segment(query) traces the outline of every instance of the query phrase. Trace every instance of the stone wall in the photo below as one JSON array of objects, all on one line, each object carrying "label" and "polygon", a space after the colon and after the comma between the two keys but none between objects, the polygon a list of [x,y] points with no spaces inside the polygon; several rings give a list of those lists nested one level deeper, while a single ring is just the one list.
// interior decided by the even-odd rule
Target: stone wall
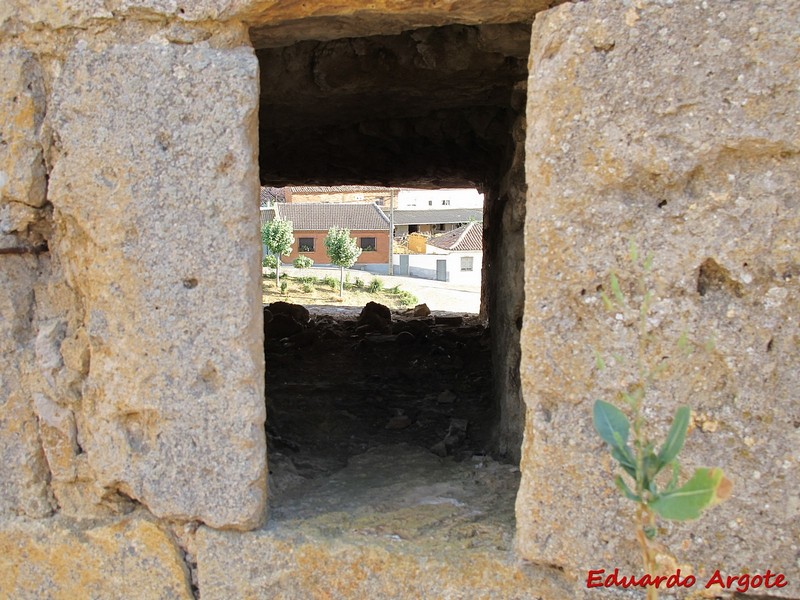
[{"label": "stone wall", "polygon": [[[595,398],[619,402],[619,387],[633,381],[637,321],[619,311],[605,311],[599,292],[616,269],[624,293],[637,301],[637,275],[626,260],[629,239],[654,256],[651,283],[657,294],[647,325],[652,359],[677,361],[648,393],[646,416],[657,438],[663,435],[677,404],[689,403],[694,418],[682,460],[683,477],[695,466],[721,466],[734,483],[733,497],[693,524],[665,524],[662,538],[682,562],[705,574],[719,568],[730,574],[770,570],[782,572],[794,585],[768,593],[798,597],[800,415],[796,389],[800,386],[798,272],[800,265],[798,190],[800,167],[800,72],[797,68],[800,5],[783,2],[718,2],[595,2],[565,5],[539,16],[534,24],[528,99],[527,172],[529,194],[526,227],[526,300],[522,339],[522,388],[528,409],[517,510],[519,554],[533,561],[560,564],[585,578],[586,568],[633,569],[641,560],[630,528],[631,506],[612,486],[613,465],[590,420]],[[697,344],[713,341],[713,349],[695,352],[681,367],[676,342],[684,330]],[[606,370],[596,368],[595,351],[608,360]]]},{"label": "stone wall", "polygon": [[[492,347],[492,367],[496,420],[494,438],[494,450],[514,461],[519,462],[524,426],[525,407],[520,384],[520,332],[524,310],[525,288],[523,284],[525,256],[524,233],[526,195],[525,172],[525,116],[518,116],[510,126],[511,134],[506,152],[505,172],[498,185],[488,191],[484,220],[484,256],[482,280],[482,312],[489,321]],[[524,104],[524,93],[520,93],[517,102]]]},{"label": "stone wall", "polygon": [[[0,9],[0,452],[0,542],[3,558],[3,592],[13,597],[40,597],[47,594],[112,596],[121,588],[141,590],[142,597],[191,597],[191,539],[199,521],[218,528],[252,529],[266,518],[266,462],[257,158],[258,63],[241,22],[191,24],[149,17],[124,19],[77,4],[60,16],[49,3],[11,4]],[[163,569],[164,586],[146,582]],[[70,546],[70,559],[56,559]]]}]

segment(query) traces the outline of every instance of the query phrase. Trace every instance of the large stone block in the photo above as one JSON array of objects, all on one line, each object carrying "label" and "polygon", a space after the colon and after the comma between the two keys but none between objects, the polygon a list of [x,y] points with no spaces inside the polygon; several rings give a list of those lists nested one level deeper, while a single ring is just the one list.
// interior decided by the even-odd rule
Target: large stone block
[{"label": "large stone block", "polygon": [[[730,574],[769,569],[785,573],[793,585],[770,593],[799,596],[800,482],[799,328],[800,214],[796,190],[800,184],[799,4],[782,2],[600,2],[568,4],[538,16],[534,25],[528,103],[527,172],[529,191],[526,227],[526,304],[522,338],[522,380],[528,411],[522,464],[523,478],[517,502],[518,548],[524,557],[580,571],[589,568],[633,569],[640,563],[631,523],[632,505],[613,488],[613,466],[590,421],[594,398],[617,401],[620,386],[632,382],[637,341],[635,321],[605,311],[598,292],[617,268],[625,294],[637,298],[637,280],[625,260],[629,238],[655,257],[651,282],[658,296],[647,324],[653,361],[672,356],[677,363],[646,397],[647,415],[656,439],[663,436],[677,404],[690,403],[695,417],[682,460],[684,478],[694,466],[721,466],[734,482],[733,497],[692,524],[667,524],[662,539],[680,559],[702,574],[721,568]],[[683,331],[700,343],[713,339],[714,350],[695,353],[681,372],[675,343]],[[618,354],[621,364],[598,371],[593,350],[606,357]]]},{"label": "large stone block", "polygon": [[31,235],[41,217],[41,208],[45,202],[46,177],[42,148],[39,137],[45,109],[45,91],[39,64],[32,54],[20,48],[0,48],[0,249],[17,248],[28,249],[41,243],[41,235]]},{"label": "large stone block", "polygon": [[34,286],[37,274],[36,260],[29,256],[0,255],[0,483],[0,514],[14,514],[35,517],[47,516],[52,510],[48,487],[49,471],[39,439],[39,429],[31,398],[29,382],[34,358],[34,334],[31,324],[34,302]]},{"label": "large stone block", "polygon": [[181,551],[170,534],[157,524],[137,517],[131,517],[109,524],[83,526],[65,519],[56,518],[38,521],[16,520],[0,522],[0,593],[4,598],[27,599],[50,598],[64,599],[77,598],[193,599],[186,566],[182,560]]},{"label": "large stone block", "polygon": [[[0,205],[12,202],[21,203],[30,207],[41,207],[45,200],[45,172],[39,135],[42,122],[44,118],[45,100],[44,88],[38,63],[29,52],[16,48],[0,49]],[[0,233],[8,233],[6,225]]]},{"label": "large stone block", "polygon": [[80,46],[71,53],[54,88],[51,126],[57,143],[50,189],[56,231],[51,246],[83,306],[89,358],[82,399],[83,447],[99,484],[143,502],[156,516],[201,521],[217,527],[249,528],[263,519],[266,488],[263,381],[257,157],[258,66],[251,49],[226,50],[155,43],[116,46],[98,52]]}]

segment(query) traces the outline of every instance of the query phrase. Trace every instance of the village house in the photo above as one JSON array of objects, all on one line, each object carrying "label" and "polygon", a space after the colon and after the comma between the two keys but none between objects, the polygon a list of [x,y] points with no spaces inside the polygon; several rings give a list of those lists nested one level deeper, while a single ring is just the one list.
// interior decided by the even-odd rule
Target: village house
[{"label": "village house", "polygon": [[481,281],[483,250],[483,223],[474,221],[427,240],[424,254],[404,254],[394,256],[396,274],[445,281],[455,284],[479,285]]},{"label": "village house", "polygon": [[389,219],[375,203],[353,203],[349,204],[321,203],[275,204],[273,208],[275,218],[291,221],[293,225],[295,241],[290,256],[292,260],[300,256],[306,256],[314,260],[315,265],[329,265],[330,261],[324,245],[324,240],[330,228],[337,227],[349,229],[362,251],[353,268],[360,268],[375,272],[384,272],[388,271],[389,251]]},{"label": "village house", "polygon": [[483,212],[481,208],[442,208],[433,209],[394,210],[394,230],[396,238],[402,238],[412,233],[418,233],[431,236],[453,230],[471,222],[483,220]]}]

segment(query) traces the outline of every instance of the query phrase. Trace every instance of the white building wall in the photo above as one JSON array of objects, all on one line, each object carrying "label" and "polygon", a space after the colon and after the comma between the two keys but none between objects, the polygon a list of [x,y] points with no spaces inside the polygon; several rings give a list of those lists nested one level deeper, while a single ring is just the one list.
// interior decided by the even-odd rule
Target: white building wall
[{"label": "white building wall", "polygon": [[[447,281],[454,284],[465,285],[481,285],[482,252],[453,252],[438,254],[409,254],[409,276],[426,279],[436,280],[437,260],[446,260],[447,268]],[[462,257],[472,257],[472,271],[462,271]],[[393,261],[396,274],[399,268],[401,255],[395,254]]]},{"label": "white building wall", "polygon": [[401,210],[408,209],[441,209],[464,208],[483,208],[484,196],[475,189],[452,189],[426,190],[408,189],[399,191],[397,198],[397,208]]}]

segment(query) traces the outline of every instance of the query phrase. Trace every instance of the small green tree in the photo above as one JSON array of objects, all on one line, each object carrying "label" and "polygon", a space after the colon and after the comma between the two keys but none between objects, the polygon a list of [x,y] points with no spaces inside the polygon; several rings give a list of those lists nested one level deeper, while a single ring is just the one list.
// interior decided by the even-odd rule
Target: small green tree
[{"label": "small green tree", "polygon": [[329,230],[324,242],[326,248],[326,252],[330,259],[332,264],[340,267],[340,297],[343,297],[344,281],[344,269],[352,266],[361,254],[362,250],[358,246],[355,239],[350,237],[350,230],[343,228],[334,227]]},{"label": "small green tree", "polygon": [[279,274],[280,260],[281,255],[289,255],[294,241],[292,221],[274,219],[263,224],[261,230],[262,243],[266,246],[267,252],[275,257],[276,265],[276,287],[280,287],[280,278]]}]

